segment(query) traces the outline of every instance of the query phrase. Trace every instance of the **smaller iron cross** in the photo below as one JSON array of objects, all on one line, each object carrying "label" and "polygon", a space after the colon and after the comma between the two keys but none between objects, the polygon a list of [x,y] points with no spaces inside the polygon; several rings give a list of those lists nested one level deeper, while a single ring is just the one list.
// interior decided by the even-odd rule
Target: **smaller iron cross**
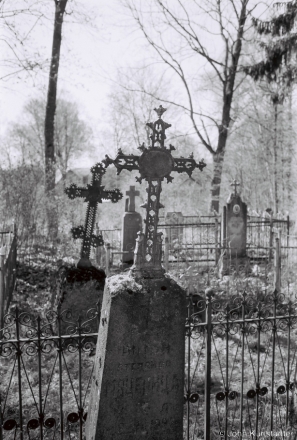
[{"label": "smaller iron cross", "polygon": [[135,212],[135,197],[140,195],[140,193],[139,191],[135,191],[135,186],[130,186],[130,190],[128,191],[126,191],[126,195],[129,196],[129,204],[128,211],[131,212]]},{"label": "smaller iron cross", "polygon": [[147,278],[151,278],[163,276],[164,270],[161,265],[162,245],[162,233],[157,231],[159,210],[163,206],[160,202],[160,196],[162,189],[162,181],[166,178],[167,182],[171,182],[174,178],[170,175],[173,170],[179,173],[186,172],[190,177],[195,168],[199,168],[201,172],[206,165],[203,160],[196,164],[192,153],[189,158],[174,158],[171,153],[175,148],[171,145],[166,149],[165,142],[166,136],[164,131],[172,125],[163,121],[162,116],[166,110],[161,105],[156,111],[158,118],[154,123],[148,123],[147,126],[151,129],[152,133],[150,137],[152,143],[147,149],[143,143],[139,148],[142,154],[140,156],[132,155],[125,155],[120,149],[114,161],[108,157],[103,161],[108,165],[112,163],[116,166],[118,175],[123,169],[131,171],[138,170],[141,176],[135,178],[140,183],[144,178],[148,183],[146,190],[148,194],[147,201],[142,207],[146,208],[145,233],[138,233],[134,255],[134,266],[131,268],[132,274]]},{"label": "smaller iron cross", "polygon": [[103,246],[104,242],[102,234],[97,236],[93,234],[95,223],[97,207],[98,203],[102,203],[103,200],[110,200],[114,203],[118,202],[123,196],[119,189],[111,190],[105,190],[101,184],[103,175],[106,173],[106,168],[101,162],[91,168],[92,178],[91,184],[88,184],[87,187],[79,187],[75,184],[71,184],[65,191],[69,198],[73,200],[78,197],[85,198],[84,202],[88,203],[85,222],[85,226],[73,227],[71,230],[74,240],[78,238],[83,239],[81,251],[80,259],[77,265],[78,268],[85,268],[93,266],[90,261],[90,246],[94,247]]},{"label": "smaller iron cross", "polygon": [[240,183],[236,181],[238,180],[234,179],[232,183],[231,182],[230,186],[234,186],[235,193],[233,194],[237,195],[237,186],[240,186]]}]

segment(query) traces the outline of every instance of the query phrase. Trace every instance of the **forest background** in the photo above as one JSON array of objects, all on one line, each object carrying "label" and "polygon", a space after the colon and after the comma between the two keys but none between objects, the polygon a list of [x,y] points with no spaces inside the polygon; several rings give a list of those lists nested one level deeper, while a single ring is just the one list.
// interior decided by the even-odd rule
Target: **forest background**
[{"label": "forest background", "polygon": [[[215,212],[220,213],[230,192],[230,184],[234,178],[240,182],[241,194],[250,209],[259,213],[268,209],[270,213],[288,215],[296,222],[296,106],[295,71],[297,64],[295,47],[291,44],[289,54],[281,52],[281,63],[269,62],[269,52],[273,46],[283,47],[287,40],[296,36],[295,2],[277,3],[273,1],[261,2],[250,0],[209,0],[167,1],[115,0],[111,1],[49,0],[3,0],[0,4],[1,42],[1,150],[0,179],[1,229],[15,221],[19,234],[48,233],[51,212],[58,221],[58,234],[68,236],[70,228],[81,223],[83,216],[83,203],[70,201],[62,191],[72,180],[82,184],[87,182],[88,169],[107,154],[114,158],[119,147],[128,153],[139,154],[138,146],[144,142],[148,144],[148,133],[144,124],[157,119],[153,109],[161,104],[168,109],[163,118],[173,126],[167,130],[167,143],[176,146],[176,156],[188,156],[192,151],[197,161],[204,158],[207,165],[202,174],[197,170],[191,178],[178,175],[170,185],[164,185],[162,196],[165,211],[179,211],[186,215],[206,215]],[[49,85],[52,81],[57,89],[53,126],[52,173],[54,184],[51,188],[46,177],[48,172],[46,151],[45,120],[49,102]],[[125,200],[117,205],[103,204],[98,220],[102,229],[120,227]],[[123,172],[119,179],[111,168],[102,183],[108,188],[119,187],[123,193],[135,182],[135,173]],[[61,47],[58,63],[52,52],[53,31],[58,8],[64,6]],[[141,203],[145,198],[145,183],[141,187]],[[278,22],[278,32],[272,32]]]}]

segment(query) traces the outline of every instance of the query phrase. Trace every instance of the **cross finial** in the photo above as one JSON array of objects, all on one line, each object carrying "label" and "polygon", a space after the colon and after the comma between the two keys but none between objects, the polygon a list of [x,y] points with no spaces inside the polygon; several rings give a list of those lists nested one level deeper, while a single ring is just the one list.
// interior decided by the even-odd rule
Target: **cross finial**
[{"label": "cross finial", "polygon": [[155,110],[157,114],[160,119],[161,119],[161,118],[163,114],[167,109],[162,107],[162,105],[160,105],[159,108],[154,108],[154,112]]},{"label": "cross finial", "polygon": [[240,183],[236,181],[238,180],[234,179],[232,183],[231,182],[230,186],[234,186],[234,194],[237,195],[237,186],[240,186]]},{"label": "cross finial", "polygon": [[130,186],[130,187],[129,191],[126,191],[126,195],[130,196],[129,197],[129,203],[128,212],[135,212],[135,196],[139,196],[140,194],[140,192],[139,191],[135,191],[135,186]]}]

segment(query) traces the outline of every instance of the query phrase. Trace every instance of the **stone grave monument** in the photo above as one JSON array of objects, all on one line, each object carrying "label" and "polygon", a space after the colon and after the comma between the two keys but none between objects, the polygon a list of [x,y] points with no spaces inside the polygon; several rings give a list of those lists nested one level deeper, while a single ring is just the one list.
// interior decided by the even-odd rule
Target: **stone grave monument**
[{"label": "stone grave monument", "polygon": [[[75,322],[79,315],[85,315],[88,310],[92,308],[96,308],[97,303],[102,300],[105,278],[105,272],[93,266],[90,260],[90,255],[91,247],[103,246],[104,242],[101,234],[97,235],[93,234],[95,225],[97,206],[104,200],[111,200],[114,204],[123,197],[122,193],[117,189],[113,190],[106,190],[102,183],[102,178],[106,172],[106,163],[98,163],[91,168],[92,182],[85,187],[79,187],[75,184],[71,184],[65,191],[69,198],[73,200],[78,197],[84,198],[84,201],[88,203],[87,208],[85,226],[74,227],[71,231],[74,239],[81,238],[82,242],[80,257],[76,267],[71,267],[61,266],[58,273],[55,303],[60,309],[61,313],[70,309],[72,310],[72,315],[67,315],[67,322]],[[91,327],[91,331],[97,331],[97,323],[93,321]],[[62,332],[67,330],[67,324],[62,326]]]},{"label": "stone grave monument", "polygon": [[222,245],[224,254],[222,260],[222,274],[228,274],[232,270],[236,270],[244,268],[248,268],[249,259],[246,252],[247,234],[247,205],[242,200],[237,191],[239,184],[235,179],[231,185],[234,186],[234,191],[230,195],[226,206],[223,210],[222,227]]},{"label": "stone grave monument", "polygon": [[165,131],[170,125],[162,120],[162,115],[165,110],[160,106],[156,111],[159,117],[156,122],[148,124],[152,131],[151,144],[148,148],[141,146],[141,156],[125,155],[120,150],[115,160],[106,157],[106,162],[115,164],[119,174],[123,169],[140,171],[140,176],[137,181],[144,179],[148,182],[147,193],[147,202],[142,206],[146,209],[145,232],[138,232],[134,263],[129,273],[109,277],[105,285],[91,392],[86,429],[86,439],[91,440],[138,440],[142,438],[149,440],[181,440],[183,435],[184,369],[184,356],[186,305],[186,293],[164,270],[161,263],[162,233],[157,232],[161,187],[164,177],[169,183],[174,178],[170,176],[172,171],[191,173],[197,167],[202,170],[205,165],[202,161],[198,165],[193,158],[173,158],[171,152],[175,147],[166,148],[164,142],[166,138]]},{"label": "stone grave monument", "polygon": [[135,186],[130,186],[130,190],[125,193],[130,197],[126,201],[126,206],[125,213],[123,217],[122,228],[122,251],[124,252],[122,258],[122,262],[128,264],[133,264],[135,244],[136,244],[137,233],[142,231],[142,218],[140,214],[135,211],[135,197],[140,195],[139,191],[135,191]]}]

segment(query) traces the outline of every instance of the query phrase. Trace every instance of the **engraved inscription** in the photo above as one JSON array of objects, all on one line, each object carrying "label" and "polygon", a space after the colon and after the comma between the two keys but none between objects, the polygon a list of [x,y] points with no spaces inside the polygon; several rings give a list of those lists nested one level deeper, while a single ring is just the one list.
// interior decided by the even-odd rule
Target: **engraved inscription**
[{"label": "engraved inscription", "polygon": [[143,397],[144,395],[152,393],[167,394],[177,392],[181,389],[182,384],[180,379],[175,375],[161,374],[159,375],[154,375],[150,377],[128,377],[117,379],[107,380],[104,386],[103,393],[106,397],[122,398],[125,397],[129,398]]},{"label": "engraved inscription", "polygon": [[157,369],[163,369],[171,366],[171,362],[172,361],[169,360],[165,361],[151,361],[135,363],[128,363],[122,364],[124,363],[119,363],[117,369],[119,371],[147,371]]},{"label": "engraved inscription", "polygon": [[163,343],[157,346],[156,345],[152,346],[145,345],[141,346],[137,346],[133,344],[125,345],[121,347],[118,348],[118,352],[123,356],[128,355],[128,356],[133,355],[137,355],[144,356],[148,355],[169,354],[170,352],[170,344],[166,343]]}]

